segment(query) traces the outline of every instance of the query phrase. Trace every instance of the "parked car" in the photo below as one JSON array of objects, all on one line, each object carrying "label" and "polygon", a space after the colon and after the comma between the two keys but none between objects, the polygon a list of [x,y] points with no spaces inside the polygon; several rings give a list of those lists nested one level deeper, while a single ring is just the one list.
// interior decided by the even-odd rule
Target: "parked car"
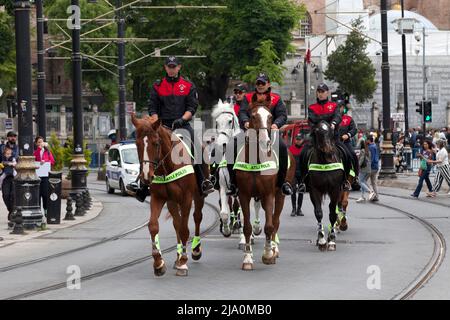
[{"label": "parked car", "polygon": [[140,165],[135,141],[123,141],[110,147],[106,161],[106,191],[111,194],[115,193],[115,189],[119,189],[122,196],[126,196],[129,192],[126,187],[130,183],[136,180],[139,173]]}]

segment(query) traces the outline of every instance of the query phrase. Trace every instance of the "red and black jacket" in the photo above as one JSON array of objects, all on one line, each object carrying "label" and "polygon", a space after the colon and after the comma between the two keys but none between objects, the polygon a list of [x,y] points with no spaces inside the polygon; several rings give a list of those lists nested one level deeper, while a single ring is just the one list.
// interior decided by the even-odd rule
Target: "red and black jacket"
[{"label": "red and black jacket", "polygon": [[[339,137],[341,137],[345,134],[346,134],[351,138],[357,134],[357,128],[355,123],[351,116],[347,115],[342,115],[342,120],[339,126],[338,133],[339,131]],[[350,142],[350,139],[348,139],[343,142]]]},{"label": "red and black jacket", "polygon": [[324,101],[319,101],[316,103],[309,106],[308,111],[308,117],[309,123],[315,126],[321,121],[327,121],[330,125],[334,124],[337,129],[341,121],[341,116],[339,110],[336,103],[326,100]]},{"label": "red and black jacket", "polygon": [[[270,92],[265,95],[270,94],[271,101],[271,105],[270,107],[273,118],[273,124],[276,124],[279,129],[286,123],[287,119],[287,109],[284,103],[279,95]],[[249,121],[250,115],[248,111],[249,109],[249,104],[251,103],[253,95],[257,93],[255,92],[246,94],[241,104],[239,112],[239,119],[242,124],[244,124]]]},{"label": "red and black jacket", "polygon": [[180,76],[176,78],[170,78],[166,77],[161,81],[156,81],[153,85],[150,91],[150,96],[148,104],[148,111],[150,116],[156,114],[163,120],[173,120],[181,118],[186,111],[190,111],[194,115],[197,109],[198,103],[198,96],[196,88],[194,84]]}]

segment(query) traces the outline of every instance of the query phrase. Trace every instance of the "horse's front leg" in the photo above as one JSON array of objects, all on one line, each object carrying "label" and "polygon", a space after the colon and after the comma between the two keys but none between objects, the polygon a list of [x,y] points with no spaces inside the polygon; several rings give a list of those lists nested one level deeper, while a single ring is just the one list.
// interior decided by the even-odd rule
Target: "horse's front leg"
[{"label": "horse's front leg", "polygon": [[272,238],[274,234],[273,216],[274,210],[274,203],[275,197],[270,191],[268,195],[264,195],[262,199],[262,205],[265,212],[265,225],[264,230],[266,237],[262,259],[264,264],[276,264],[276,256],[272,248]]},{"label": "horse's front leg", "polygon": [[250,218],[250,197],[246,196],[239,195],[239,201],[242,209],[244,222],[243,233],[244,231],[245,239],[244,258],[242,266],[242,270],[253,270],[253,255],[251,241],[251,236],[252,230]]},{"label": "horse's front leg", "polygon": [[162,257],[159,239],[159,224],[158,220],[163,207],[165,202],[165,200],[152,195],[151,200],[151,212],[150,219],[148,227],[150,232],[152,244],[152,254],[154,261],[153,265],[154,271],[155,276],[163,276],[167,269],[164,261]]},{"label": "horse's front leg", "polygon": [[178,263],[180,258],[181,258],[182,246],[180,237],[178,233],[178,231],[180,228],[181,218],[178,205],[175,201],[168,201],[167,203],[168,209],[172,217],[173,226],[176,233],[177,243],[176,259],[174,263],[173,268],[176,269]]},{"label": "horse's front leg", "polygon": [[227,182],[226,178],[227,172],[223,168],[219,168],[219,182],[220,190],[219,188],[220,198],[220,206],[221,208],[220,215],[222,227],[221,233],[226,237],[231,237],[231,232],[229,220],[230,216],[230,208],[228,200],[228,196],[226,195],[227,189]]},{"label": "horse's front leg", "polygon": [[194,211],[195,233],[194,237],[192,241],[191,250],[192,259],[194,260],[198,260],[201,258],[202,254],[201,244],[200,231],[200,226],[202,219],[202,210],[204,206],[204,198],[199,195],[197,192],[194,196],[194,207],[195,207]]},{"label": "horse's front leg", "polygon": [[179,232],[180,237],[182,245],[182,250],[181,257],[177,266],[177,270],[176,275],[179,276],[188,276],[188,268],[187,263],[188,259],[187,254],[187,243],[189,239],[189,227],[188,225],[190,212],[192,204],[192,194],[188,191],[183,198],[183,200],[179,203],[181,214],[181,222]]},{"label": "horse's front leg", "polygon": [[322,223],[323,216],[322,205],[322,196],[318,190],[316,190],[312,187],[310,191],[310,197],[312,204],[313,202],[315,216],[318,223],[317,231],[318,235],[316,243],[316,245],[318,245],[320,251],[322,251],[326,250],[326,246],[327,242],[326,242],[324,229]]},{"label": "horse's front leg", "polygon": [[335,251],[336,249],[336,229],[335,225],[338,217],[335,209],[339,199],[341,196],[341,192],[340,188],[336,188],[330,195],[329,214],[330,225],[329,226],[328,238],[327,241],[328,241],[327,250],[331,251]]},{"label": "horse's front leg", "polygon": [[279,256],[279,245],[280,243],[278,233],[279,228],[280,224],[280,218],[284,205],[285,197],[282,193],[280,189],[276,194],[275,199],[275,207],[273,219],[274,231],[272,238],[272,245],[276,258],[280,257]]}]

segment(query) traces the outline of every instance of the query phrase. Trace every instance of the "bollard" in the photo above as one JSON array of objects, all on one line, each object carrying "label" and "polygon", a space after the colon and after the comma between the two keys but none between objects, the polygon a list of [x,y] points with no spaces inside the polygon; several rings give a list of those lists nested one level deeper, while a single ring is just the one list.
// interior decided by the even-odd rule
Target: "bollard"
[{"label": "bollard", "polygon": [[76,220],[73,214],[73,208],[72,206],[73,202],[71,197],[69,195],[67,198],[66,210],[66,214],[63,220]]},{"label": "bollard", "polygon": [[75,203],[76,207],[75,214],[73,215],[78,216],[84,216],[85,214],[83,206],[83,201],[81,192],[76,194]]},{"label": "bollard", "polygon": [[86,191],[85,189],[82,193],[82,200],[83,210],[86,214],[89,209],[89,207]]},{"label": "bollard", "polygon": [[86,189],[87,199],[88,199],[89,209],[93,208],[92,207],[92,202],[93,204],[92,198],[88,189]]},{"label": "bollard", "polygon": [[20,207],[16,212],[15,214],[14,225],[12,232],[9,233],[11,234],[26,234],[24,230],[23,223],[23,219]]}]

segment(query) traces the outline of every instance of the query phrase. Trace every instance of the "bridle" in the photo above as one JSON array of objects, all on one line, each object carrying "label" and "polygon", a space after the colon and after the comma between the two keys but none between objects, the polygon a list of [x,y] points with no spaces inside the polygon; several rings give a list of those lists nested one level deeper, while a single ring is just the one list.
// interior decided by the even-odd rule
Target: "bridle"
[{"label": "bridle", "polygon": [[[224,114],[228,114],[232,116],[232,129],[231,127],[232,132],[234,132],[236,127],[235,114],[229,111],[223,111],[219,116]],[[231,138],[228,132],[221,130],[223,131],[218,131],[219,134],[222,134],[229,138]],[[216,130],[218,130],[217,125],[217,117],[216,120]]]}]

